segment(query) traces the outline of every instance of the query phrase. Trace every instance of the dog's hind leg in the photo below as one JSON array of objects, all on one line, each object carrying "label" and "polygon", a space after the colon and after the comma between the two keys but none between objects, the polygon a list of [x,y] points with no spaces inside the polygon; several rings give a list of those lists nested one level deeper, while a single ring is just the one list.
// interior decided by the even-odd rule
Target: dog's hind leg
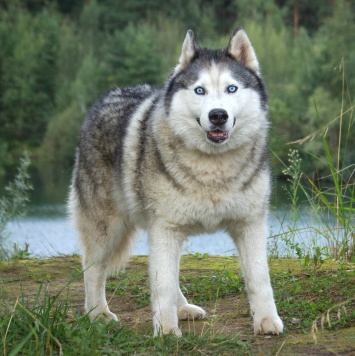
[{"label": "dog's hind leg", "polygon": [[127,227],[125,223],[119,218],[104,220],[94,228],[92,224],[87,224],[85,230],[81,228],[82,239],[84,252],[83,257],[83,262],[85,289],[85,308],[88,313],[91,320],[101,316],[105,317],[108,321],[113,320],[117,321],[118,319],[116,315],[110,311],[106,298],[105,285],[107,273],[119,270],[127,261],[129,254],[129,249],[134,232],[133,229]]},{"label": "dog's hind leg", "polygon": [[189,320],[200,319],[204,319],[207,315],[206,311],[200,307],[193,304],[189,304],[186,298],[183,294],[180,288],[179,287],[178,294],[178,318],[181,320]]},{"label": "dog's hind leg", "polygon": [[107,321],[111,320],[118,321],[117,316],[109,310],[108,304],[106,300],[105,287],[106,274],[107,266],[103,261],[91,262],[95,259],[90,256],[85,256],[83,263],[84,272],[85,290],[85,309],[89,316],[91,320],[93,320],[100,316],[104,316],[107,320]]}]

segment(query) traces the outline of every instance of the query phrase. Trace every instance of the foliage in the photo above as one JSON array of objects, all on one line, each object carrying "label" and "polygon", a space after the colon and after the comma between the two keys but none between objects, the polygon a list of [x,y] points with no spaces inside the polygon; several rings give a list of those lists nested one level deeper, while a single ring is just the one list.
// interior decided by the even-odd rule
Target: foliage
[{"label": "foliage", "polygon": [[183,291],[192,303],[198,304],[202,302],[210,301],[216,303],[217,300],[233,293],[239,293],[244,290],[244,284],[241,275],[236,275],[232,272],[227,270],[222,271],[215,271],[210,274],[206,274],[198,275],[190,279],[190,278],[181,277],[183,289]]},{"label": "foliage", "polygon": [[[195,291],[205,309],[210,312],[206,320],[180,322],[184,337],[178,338],[171,335],[155,338],[151,337],[152,332],[150,306],[136,303],[135,289],[146,289],[148,257],[135,256],[124,274],[110,280],[106,291],[109,295],[115,284],[127,287],[124,295],[114,296],[109,300],[111,309],[120,312],[121,323],[104,324],[102,320],[91,322],[81,308],[84,298],[79,258],[67,257],[47,259],[33,259],[25,262],[17,261],[0,263],[2,282],[0,310],[0,353],[6,355],[59,355],[125,354],[192,355],[238,355],[259,353],[274,354],[282,347],[283,353],[292,354],[324,350],[310,342],[311,332],[316,327],[325,329],[327,349],[332,349],[336,340],[342,345],[347,344],[349,349],[353,349],[353,327],[355,320],[355,272],[352,264],[327,261],[319,269],[309,271],[302,269],[294,259],[279,259],[270,261],[270,273],[279,313],[285,324],[285,331],[281,336],[252,336],[252,322],[244,289],[234,288],[233,284],[239,279],[240,271],[234,259],[208,256],[201,261],[192,256],[183,256],[182,261],[183,269],[181,274],[190,291]],[[227,292],[223,296],[218,293],[223,289]],[[26,291],[22,291],[22,284],[26,284]],[[134,288],[128,284],[134,280]],[[349,338],[344,339],[348,332]]]},{"label": "foliage", "polygon": [[[185,276],[181,277],[182,282],[181,287],[184,293],[192,303],[199,303],[209,301],[215,303],[218,298],[222,298],[234,293],[238,293],[244,290],[244,286],[241,275],[236,275],[232,272],[227,270],[222,271],[214,271],[193,277]],[[112,275],[106,285],[106,290],[114,292],[119,296],[128,295],[132,296],[139,307],[144,307],[149,305],[150,297],[147,275],[129,275],[125,270],[118,275]],[[200,255],[195,257],[201,259]],[[203,258],[207,258],[206,254]]]},{"label": "foliage", "polygon": [[25,214],[26,210],[26,204],[29,200],[28,191],[32,189],[29,179],[28,169],[30,164],[30,160],[27,152],[26,151],[20,161],[20,165],[18,168],[18,172],[14,179],[15,180],[5,187],[6,195],[0,198],[0,260],[10,257],[9,250],[6,246],[6,236],[5,229],[8,222],[13,219]]},{"label": "foliage", "polygon": [[[292,226],[288,226],[288,232],[280,237],[286,245],[294,251],[305,267],[309,266],[313,262],[314,269],[323,263],[323,258],[330,256],[337,260],[346,260],[353,261],[355,256],[355,231],[354,227],[355,217],[355,187],[354,183],[355,165],[347,162],[346,145],[341,146],[342,141],[348,142],[352,126],[354,122],[351,114],[345,121],[346,115],[341,115],[338,123],[339,139],[336,145],[337,156],[331,151],[328,136],[328,126],[319,130],[304,140],[312,138],[319,133],[322,139],[324,154],[316,154],[312,151],[308,152],[317,162],[321,162],[327,173],[326,177],[328,184],[322,184],[322,177],[315,181],[302,171],[298,150],[292,150],[289,154],[289,165],[284,169],[283,173],[288,176],[289,183],[286,189],[290,199],[290,211]],[[300,211],[299,198],[299,190],[306,199],[310,208],[307,214],[313,219],[313,223],[306,222],[308,227],[318,239],[311,244],[302,241],[302,245],[308,245],[312,252],[305,252],[296,238],[297,224],[305,212]],[[343,126],[347,129],[346,136],[342,136]]]},{"label": "foliage", "polygon": [[25,259],[30,258],[31,254],[29,251],[29,244],[27,243],[25,243],[25,248],[22,248],[17,244],[15,242],[14,246],[14,250],[12,256],[11,256],[13,260],[21,260]]},{"label": "foliage", "polygon": [[298,191],[301,177],[302,173],[301,172],[301,159],[297,150],[290,150],[288,157],[289,165],[283,170],[283,174],[289,177],[288,180],[289,184],[286,188],[286,191],[290,199],[291,205],[291,209],[293,216],[297,215],[297,211],[299,207],[298,201],[299,197]]},{"label": "foliage", "polygon": [[46,9],[39,14],[34,16],[22,11],[17,12],[16,8],[10,7],[9,12],[2,12],[0,18],[0,41],[6,45],[2,46],[1,63],[0,102],[1,108],[0,121],[1,131],[0,138],[10,137],[19,142],[24,141],[33,145],[39,145],[46,130],[46,123],[54,105],[56,68],[55,64],[57,53],[57,44],[58,18],[56,14]]},{"label": "foliage", "polygon": [[272,275],[275,297],[280,315],[282,315],[285,325],[288,330],[299,330],[308,334],[315,320],[318,322],[322,314],[333,308],[340,303],[350,303],[351,307],[342,315],[337,315],[337,310],[332,312],[331,318],[332,322],[327,325],[323,325],[328,329],[335,329],[350,325],[354,322],[355,315],[353,294],[354,292],[354,286],[352,282],[354,277],[354,271],[343,272],[345,268],[340,267],[339,270],[331,270],[327,268],[325,263],[321,269],[314,270],[310,273],[302,273],[296,274],[285,271]]},{"label": "foliage", "polygon": [[[236,26],[245,27],[256,50],[269,93],[271,118],[273,122],[270,141],[272,150],[284,162],[287,158],[285,143],[301,139],[314,131],[318,124],[314,110],[314,97],[318,102],[321,123],[332,121],[344,97],[344,111],[352,106],[353,98],[349,93],[355,93],[355,39],[353,35],[355,28],[354,3],[344,0],[334,2],[294,0],[229,0],[184,2],[139,0],[124,2],[110,0],[74,1],[51,0],[40,2],[34,0],[0,1],[0,40],[2,48],[0,55],[0,148],[3,153],[0,159],[0,174],[15,165],[15,156],[26,146],[32,151],[35,162],[52,163],[68,166],[72,163],[76,138],[85,113],[96,98],[112,86],[126,86],[144,82],[160,85],[175,66],[179,56],[183,39],[188,28],[192,28],[203,46],[225,47],[231,33]],[[326,166],[310,159],[301,151],[305,172],[312,177],[322,174]],[[352,126],[347,145],[347,156],[355,159],[355,134]],[[336,154],[337,126],[333,125],[329,132],[331,156]],[[315,139],[305,147],[315,155],[319,154],[322,146],[321,140]],[[272,159],[276,175],[283,175],[280,160]],[[344,90],[346,95],[342,97],[343,75],[346,83]],[[299,21],[295,23],[295,14]]]},{"label": "foliage", "polygon": [[[355,216],[355,194],[354,177],[355,173],[353,145],[355,128],[354,122],[354,105],[351,97],[350,86],[346,76],[347,69],[343,58],[338,69],[339,73],[332,89],[332,83],[327,87],[316,87],[307,112],[308,120],[308,134],[291,144],[297,144],[305,159],[301,162],[299,151],[292,149],[289,155],[289,163],[283,171],[288,178],[289,183],[286,190],[290,199],[290,213],[292,224],[288,227],[288,231],[279,235],[281,239],[290,250],[301,260],[304,266],[308,266],[313,263],[314,269],[323,263],[323,257],[331,257],[337,259],[345,259],[351,261],[355,259],[355,232],[354,228]],[[303,206],[308,205],[308,209],[301,211],[299,202],[300,192],[305,199]],[[312,241],[305,242],[304,236],[306,232],[310,233]],[[334,18],[330,21],[331,27],[338,21]],[[340,96],[334,89],[340,85]],[[274,152],[275,156],[282,162],[278,154]],[[345,2],[340,2],[340,6],[345,6]],[[310,166],[314,169],[312,173]],[[339,78],[341,82],[337,83]]]},{"label": "foliage", "polygon": [[340,168],[339,164],[334,162],[324,133],[322,136],[326,153],[332,184],[331,189],[325,189],[321,186],[317,186],[309,177],[308,181],[311,186],[314,198],[309,200],[312,206],[319,205],[322,213],[326,212],[327,216],[330,216],[329,221],[335,220],[335,224],[326,223],[324,231],[317,231],[322,236],[328,241],[329,253],[336,259],[345,259],[350,261],[354,260],[355,254],[355,186],[353,182],[355,168],[353,164],[352,165]]},{"label": "foliage", "polygon": [[115,31],[108,44],[107,51],[107,57],[108,69],[110,73],[115,73],[111,77],[111,85],[127,86],[132,85],[146,83],[156,85],[161,84],[163,80],[161,70],[162,62],[162,58],[157,56],[158,49],[157,44],[154,40],[156,31],[146,24],[136,26],[130,25],[122,31]]},{"label": "foliage", "polygon": [[129,354],[133,353],[146,354],[157,353],[162,355],[179,354],[186,354],[198,348],[202,354],[218,354],[229,351],[245,353],[250,349],[249,343],[237,337],[226,336],[207,330],[200,335],[190,333],[179,339],[171,335],[166,335],[152,339],[150,335],[145,335],[114,322],[105,325],[102,320],[90,321],[88,315],[82,315],[80,308],[75,308],[69,301],[68,296],[63,295],[72,280],[54,296],[49,294],[48,289],[44,290],[44,284],[41,284],[33,303],[24,295],[18,299],[12,308],[7,310],[5,302],[0,310],[0,332],[2,343],[0,350],[3,354],[15,355],[20,354],[73,354],[77,355],[98,354]]}]

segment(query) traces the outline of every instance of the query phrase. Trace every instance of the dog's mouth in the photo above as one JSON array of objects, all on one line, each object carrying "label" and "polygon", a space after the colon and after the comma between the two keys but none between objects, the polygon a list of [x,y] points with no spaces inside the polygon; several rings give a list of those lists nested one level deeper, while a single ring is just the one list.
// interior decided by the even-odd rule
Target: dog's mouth
[{"label": "dog's mouth", "polygon": [[[221,143],[229,139],[229,133],[225,131],[219,129],[215,129],[215,130],[207,132],[207,139],[215,143]],[[196,120],[198,124],[202,127],[202,126],[198,117]],[[234,125],[235,123],[235,118],[234,120]]]},{"label": "dog's mouth", "polygon": [[217,129],[212,131],[207,132],[207,138],[211,141],[215,143],[221,143],[225,141],[229,138],[229,136],[228,132],[220,130],[221,129]]}]

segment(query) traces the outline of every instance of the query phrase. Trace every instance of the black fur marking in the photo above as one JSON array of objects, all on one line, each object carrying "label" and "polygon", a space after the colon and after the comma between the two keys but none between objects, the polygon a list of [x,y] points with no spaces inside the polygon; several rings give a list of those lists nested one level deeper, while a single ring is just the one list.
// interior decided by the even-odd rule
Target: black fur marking
[{"label": "black fur marking", "polygon": [[182,161],[178,154],[178,150],[177,149],[175,145],[180,145],[184,145],[184,143],[179,139],[178,139],[176,144],[176,141],[174,146],[173,142],[169,144],[169,148],[174,154],[173,158],[175,163],[179,168],[180,166],[180,171],[184,174],[186,182],[186,184],[189,184],[189,180],[194,181],[199,181],[197,176],[193,170],[192,168],[187,165],[186,165],[184,161]]},{"label": "black fur marking", "polygon": [[160,97],[156,96],[150,106],[146,111],[140,123],[139,151],[138,158],[136,163],[135,176],[135,182],[137,182],[136,190],[136,194],[137,194],[139,198],[138,200],[143,202],[145,201],[144,196],[144,191],[141,177],[144,166],[145,156],[145,151],[147,139],[147,125],[148,121],[151,117],[151,115],[159,98]]},{"label": "black fur marking", "polygon": [[164,162],[160,151],[156,142],[153,137],[154,151],[155,149],[155,155],[157,159],[157,162],[159,166],[160,171],[162,172],[167,179],[174,187],[175,188],[180,191],[185,191],[185,188],[178,182],[176,180],[173,175],[169,172]]},{"label": "black fur marking", "polygon": [[249,88],[256,91],[259,94],[263,110],[267,110],[267,99],[268,101],[267,92],[265,86],[261,77],[256,74],[253,70],[245,66],[241,63],[237,61],[230,55],[227,52],[226,55],[227,59],[228,57],[229,67],[231,70],[234,77],[243,84],[245,88]]},{"label": "black fur marking", "polygon": [[[269,169],[269,163],[268,146],[265,144],[256,164],[255,163],[255,168],[249,176],[248,178],[243,181],[242,186],[243,190],[248,189],[252,184],[254,180],[259,174],[261,172],[267,169]],[[255,150],[255,146],[254,144],[251,155],[252,154],[253,155]]]},{"label": "black fur marking", "polygon": [[76,160],[76,164],[74,170],[74,174],[72,179],[73,179],[72,183],[75,188],[75,194],[79,201],[80,206],[84,209],[86,209],[88,205],[87,204],[85,197],[85,192],[84,192],[82,183],[81,178],[78,172],[79,159],[79,155],[77,153]]},{"label": "black fur marking", "polygon": [[109,113],[106,117],[107,121],[111,115],[111,121],[114,121],[113,125],[108,125],[103,139],[107,139],[108,142],[115,142],[117,145],[112,148],[114,152],[110,152],[110,156],[113,161],[112,162],[116,166],[118,174],[122,176],[123,163],[124,145],[128,129],[131,122],[131,118],[141,103],[141,102],[154,93],[154,90],[149,86],[142,85],[144,86],[137,86],[129,88],[117,88],[110,91],[101,100],[102,105],[101,110],[106,108]]},{"label": "black fur marking", "polygon": [[179,73],[177,76],[173,77],[168,81],[164,95],[164,103],[165,111],[167,116],[169,115],[171,102],[174,95],[174,94],[180,90],[187,89],[187,85],[184,83],[178,81],[179,77]]},{"label": "black fur marking", "polygon": [[126,115],[122,115],[121,119],[118,123],[117,131],[118,139],[118,143],[116,147],[115,153],[117,170],[119,175],[121,176],[122,174],[123,159],[124,147],[125,138],[126,138],[129,125],[131,121],[131,118],[134,112],[137,108],[138,107],[134,104],[131,105],[126,107],[125,114]]}]

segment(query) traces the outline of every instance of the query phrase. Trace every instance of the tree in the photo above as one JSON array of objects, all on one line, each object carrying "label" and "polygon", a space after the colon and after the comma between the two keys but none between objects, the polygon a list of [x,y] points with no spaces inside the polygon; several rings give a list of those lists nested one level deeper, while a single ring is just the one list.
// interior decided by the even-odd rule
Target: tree
[{"label": "tree", "polygon": [[155,32],[153,28],[146,24],[135,26],[131,25],[122,31],[116,31],[113,36],[109,39],[106,49],[109,75],[111,85],[126,86],[142,83],[146,83],[155,85],[162,83],[162,75],[161,71],[162,63],[162,57],[158,50],[158,46],[154,40],[155,36]]},{"label": "tree", "polygon": [[0,137],[5,138],[10,136],[18,142],[26,142],[32,145],[38,145],[43,137],[47,122],[54,106],[55,86],[56,60],[58,45],[58,20],[55,14],[44,11],[34,17],[18,8],[13,8],[1,18],[1,28],[6,29],[5,54],[1,60],[1,92],[0,103],[1,107],[0,122],[1,129]]}]

